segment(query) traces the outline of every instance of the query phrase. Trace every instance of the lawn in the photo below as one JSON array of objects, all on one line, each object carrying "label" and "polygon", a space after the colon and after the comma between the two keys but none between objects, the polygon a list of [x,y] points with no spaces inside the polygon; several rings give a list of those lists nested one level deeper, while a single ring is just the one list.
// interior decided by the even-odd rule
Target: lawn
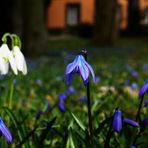
[{"label": "lawn", "polygon": [[[93,83],[91,75],[90,78],[90,91],[92,112],[93,132],[93,142],[94,147],[103,147],[111,122],[112,115],[114,114],[115,108],[119,107],[122,112],[123,116],[135,120],[139,104],[138,94],[141,87],[146,81],[148,74],[148,63],[147,59],[148,51],[148,45],[146,39],[140,38],[123,38],[119,39],[117,44],[113,47],[93,47],[89,39],[82,39],[74,37],[70,37],[67,39],[51,39],[49,42],[49,50],[46,52],[46,56],[42,56],[37,58],[27,58],[28,72],[27,76],[20,75],[16,77],[11,72],[6,76],[0,76],[1,86],[1,99],[2,117],[6,116],[6,120],[13,136],[14,141],[12,147],[21,147],[25,148],[40,147],[63,148],[61,147],[72,148],[87,147],[89,144],[87,112],[86,88],[83,84],[81,78],[77,73],[74,77],[70,86],[66,86],[65,74],[66,66],[74,60],[75,56],[85,48],[88,52],[88,62],[93,67],[96,77],[96,83]],[[126,125],[124,125],[120,133],[113,132],[109,143],[112,148],[119,147],[123,148],[131,146],[140,129]],[[147,136],[147,129],[145,129],[138,138],[135,145],[139,148],[146,148],[148,145]],[[141,118],[142,120],[148,116],[148,110],[146,107],[142,107],[141,112]],[[11,110],[7,109],[8,99],[11,94],[13,97],[13,106]],[[64,111],[59,106],[59,102],[61,95],[62,97],[66,95],[64,102]],[[10,92],[10,81],[12,81],[14,85],[13,96]],[[10,147],[12,146],[6,144],[5,140],[2,140],[1,144],[6,147]],[[146,100],[148,95],[146,94],[144,98]]]}]

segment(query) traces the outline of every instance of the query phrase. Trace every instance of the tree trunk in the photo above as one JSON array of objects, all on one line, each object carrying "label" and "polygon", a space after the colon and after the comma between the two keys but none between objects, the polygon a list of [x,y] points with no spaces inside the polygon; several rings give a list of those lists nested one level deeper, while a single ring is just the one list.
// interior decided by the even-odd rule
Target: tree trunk
[{"label": "tree trunk", "polygon": [[43,53],[44,51],[48,49],[48,36],[47,29],[45,24],[44,13],[44,1],[42,0],[23,0],[23,40],[25,51],[25,53],[30,55],[33,56],[37,54]]},{"label": "tree trunk", "polygon": [[140,31],[140,15],[139,4],[139,0],[129,0],[128,9],[128,31],[130,35],[139,35]]},{"label": "tree trunk", "polygon": [[96,45],[106,46],[107,45],[113,45],[115,43],[117,36],[117,0],[95,0],[95,23],[94,32],[94,36],[93,40]]}]

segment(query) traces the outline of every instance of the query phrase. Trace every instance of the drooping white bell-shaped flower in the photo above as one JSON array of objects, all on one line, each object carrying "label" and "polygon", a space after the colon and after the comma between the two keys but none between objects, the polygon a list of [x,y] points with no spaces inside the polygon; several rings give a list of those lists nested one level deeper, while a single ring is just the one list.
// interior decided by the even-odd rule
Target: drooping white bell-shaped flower
[{"label": "drooping white bell-shaped flower", "polygon": [[25,76],[27,73],[27,67],[26,63],[25,58],[20,49],[18,46],[14,46],[12,52],[15,62],[17,68],[19,72],[20,70]]},{"label": "drooping white bell-shaped flower", "polygon": [[0,70],[1,74],[5,74],[4,75],[8,73],[9,67],[9,63],[11,67],[15,75],[16,74],[17,75],[18,74],[17,69],[14,58],[12,53],[9,49],[7,45],[8,44],[2,44],[2,46],[0,48]]}]

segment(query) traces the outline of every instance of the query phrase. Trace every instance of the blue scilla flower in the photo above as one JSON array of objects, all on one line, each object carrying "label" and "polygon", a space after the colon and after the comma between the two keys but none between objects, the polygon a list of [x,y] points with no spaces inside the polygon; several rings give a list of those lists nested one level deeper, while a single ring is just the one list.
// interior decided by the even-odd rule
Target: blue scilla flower
[{"label": "blue scilla flower", "polygon": [[65,101],[67,99],[67,95],[64,93],[60,93],[58,97],[59,99],[59,101]]},{"label": "blue scilla flower", "polygon": [[58,102],[58,106],[60,110],[60,111],[64,113],[66,111],[64,103],[65,102],[61,100]]},{"label": "blue scilla flower", "polygon": [[140,98],[143,98],[144,94],[147,93],[148,93],[148,80],[146,80],[145,84],[140,88],[139,95]]},{"label": "blue scilla flower", "polygon": [[38,79],[34,82],[38,85],[41,85],[42,83],[41,79]]},{"label": "blue scilla flower", "polygon": [[69,85],[70,84],[75,73],[79,73],[83,81],[84,85],[86,85],[88,83],[90,75],[91,72],[93,79],[94,83],[95,81],[95,76],[94,71],[91,66],[92,65],[88,64],[82,55],[77,55],[72,63],[68,64],[68,65],[66,69],[66,73],[65,73],[67,81],[67,85]]},{"label": "blue scilla flower", "polygon": [[121,131],[122,127],[122,125],[123,123],[128,124],[134,127],[139,127],[139,124],[133,120],[126,118],[123,119],[122,117],[122,113],[118,107],[115,111],[113,118],[113,129],[118,133]]},{"label": "blue scilla flower", "polygon": [[136,83],[133,82],[131,85],[131,87],[133,90],[137,90],[138,87]]},{"label": "blue scilla flower", "polygon": [[122,127],[122,113],[119,108],[116,108],[113,118],[113,125],[112,125],[114,130],[119,133]]},{"label": "blue scilla flower", "polygon": [[138,78],[138,72],[136,70],[132,70],[131,72],[131,76],[136,78],[137,76]]},{"label": "blue scilla flower", "polygon": [[147,107],[148,105],[148,100],[145,100],[144,105],[144,107]]},{"label": "blue scilla flower", "polygon": [[130,148],[136,148],[133,144]]},{"label": "blue scilla flower", "polygon": [[60,93],[58,97],[59,100],[58,105],[59,108],[61,112],[65,112],[66,111],[65,107],[64,102],[67,98],[67,95],[64,93]]},{"label": "blue scilla flower", "polygon": [[0,118],[0,131],[5,137],[8,143],[11,144],[13,141],[12,136],[9,130],[6,126],[1,117]]},{"label": "blue scilla flower", "polygon": [[73,94],[75,91],[74,87],[72,86],[70,86],[66,92],[67,95]]},{"label": "blue scilla flower", "polygon": [[128,118],[124,118],[123,120],[123,124],[124,123],[128,124],[134,127],[139,127],[139,124],[133,120],[132,120]]},{"label": "blue scilla flower", "polygon": [[87,97],[81,97],[79,100],[82,102],[87,102]]},{"label": "blue scilla flower", "polygon": [[148,126],[148,118],[145,118],[142,122],[142,123],[144,126]]}]

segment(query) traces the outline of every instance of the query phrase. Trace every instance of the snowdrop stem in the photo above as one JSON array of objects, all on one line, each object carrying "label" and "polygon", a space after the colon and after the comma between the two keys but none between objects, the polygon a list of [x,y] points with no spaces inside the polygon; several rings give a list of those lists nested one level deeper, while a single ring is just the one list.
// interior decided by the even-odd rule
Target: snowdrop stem
[{"label": "snowdrop stem", "polygon": [[[90,90],[90,86],[89,81],[86,86],[87,96],[87,101],[88,115],[89,129],[89,142],[92,147],[93,145],[93,134],[92,121],[91,106]],[[86,50],[82,50],[82,53],[86,61],[87,61],[87,51]]]},{"label": "snowdrop stem", "polygon": [[7,39],[8,35],[12,40],[12,37],[10,33],[5,33],[2,38],[3,43],[7,43]]},{"label": "snowdrop stem", "polygon": [[9,103],[9,109],[12,109],[12,104],[13,94],[14,88],[13,79],[10,85],[10,90]]},{"label": "snowdrop stem", "polygon": [[20,50],[21,48],[21,41],[18,35],[14,34],[12,34],[12,36],[14,40],[15,45],[19,46]]},{"label": "snowdrop stem", "polygon": [[2,38],[3,43],[6,44],[7,42],[7,37],[10,37],[11,41],[12,49],[14,45],[14,40],[12,36],[13,35],[9,33],[5,33]]}]

